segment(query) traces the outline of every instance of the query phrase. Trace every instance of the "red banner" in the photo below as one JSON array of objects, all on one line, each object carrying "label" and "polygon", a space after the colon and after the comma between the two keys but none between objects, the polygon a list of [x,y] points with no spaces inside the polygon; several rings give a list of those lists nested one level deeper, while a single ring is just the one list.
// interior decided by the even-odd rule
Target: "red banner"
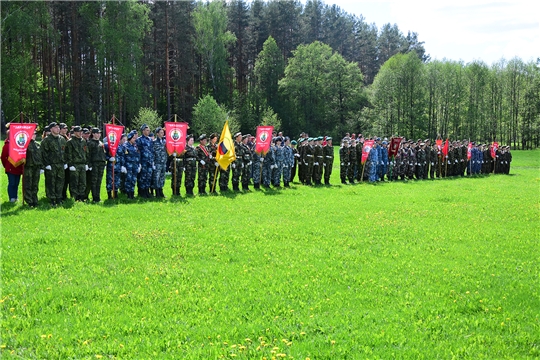
[{"label": "red banner", "polygon": [[388,153],[389,157],[396,156],[399,150],[399,147],[401,142],[403,138],[402,137],[399,137],[395,138],[391,138],[390,145],[388,149]]},{"label": "red banner", "polygon": [[111,124],[105,124],[105,132],[108,143],[109,151],[112,157],[116,156],[118,146],[122,135],[124,131],[124,126],[115,125]]},{"label": "red banner", "polygon": [[[447,138],[443,148],[442,149],[443,156],[446,157],[448,153],[449,149],[449,142]],[[442,140],[441,141],[442,143]]]},{"label": "red banner", "polygon": [[256,133],[256,146],[255,151],[257,154],[261,154],[265,155],[269,151],[272,139],[272,134],[274,127],[272,126],[258,126]]},{"label": "red banner", "polygon": [[442,143],[443,143],[442,139],[437,139],[436,142],[437,147],[438,151],[441,151],[442,149]]},{"label": "red banner", "polygon": [[491,156],[494,160],[496,157],[496,153],[498,149],[499,145],[497,142],[493,142],[491,149]]},{"label": "red banner", "polygon": [[32,123],[11,123],[9,130],[9,144],[10,142],[9,150],[8,161],[16,167],[20,165],[25,163],[26,159],[26,152],[31,139],[38,124]]},{"label": "red banner", "polygon": [[364,143],[362,150],[362,157],[361,162],[364,163],[365,163],[368,158],[369,154],[369,153],[371,150],[375,141],[373,140],[366,140]]},{"label": "red banner", "polygon": [[166,146],[168,154],[171,155],[174,153],[180,155],[184,152],[186,144],[186,140],[187,130],[188,124],[184,122],[165,122],[165,128]]},{"label": "red banner", "polygon": [[472,156],[472,150],[473,146],[472,143],[469,142],[467,152],[467,159],[470,160]]}]

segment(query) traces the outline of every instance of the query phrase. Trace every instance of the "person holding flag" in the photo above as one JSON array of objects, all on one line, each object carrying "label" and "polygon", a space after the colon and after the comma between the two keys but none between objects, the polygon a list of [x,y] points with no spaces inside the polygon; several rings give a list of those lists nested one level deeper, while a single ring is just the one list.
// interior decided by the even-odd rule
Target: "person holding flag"
[{"label": "person holding flag", "polygon": [[24,165],[25,164],[21,163],[15,166],[9,160],[9,150],[11,145],[10,136],[10,130],[5,131],[7,136],[2,149],[1,160],[8,178],[8,195],[9,201],[13,203],[18,201],[18,190],[20,182],[21,176],[24,170]]},{"label": "person holding flag", "polygon": [[216,160],[218,133],[212,133],[209,138],[210,140],[209,144],[207,145],[207,149],[210,155],[209,170],[208,169],[209,177],[208,181],[210,193],[216,193],[215,184],[215,179],[217,171],[216,170],[220,167]]},{"label": "person holding flag", "polygon": [[194,142],[194,138],[193,135],[188,135],[186,139],[187,143],[185,149],[184,156],[185,176],[185,180],[184,184],[186,191],[186,195],[194,196],[193,191],[195,182],[195,178],[197,173],[197,157],[196,150],[193,146]]},{"label": "person holding flag", "polygon": [[42,157],[40,148],[40,144],[36,140],[36,131],[34,131],[26,152],[26,161],[24,166],[23,181],[23,189],[24,201],[32,208],[37,206],[38,202],[38,195],[40,176],[43,171]]},{"label": "person holding flag", "polygon": [[[108,158],[106,169],[106,186],[108,198],[109,200],[113,198],[117,199],[118,195],[118,191],[122,186],[122,174],[121,170],[123,165],[121,156],[116,156],[116,149],[113,157],[112,146],[111,141],[107,141],[105,145],[105,150]],[[120,149],[127,140],[127,136],[125,134],[121,134],[117,140],[118,141],[118,145],[117,149]],[[113,180],[113,166],[115,175],[114,178],[114,183]]]},{"label": "person holding flag", "polygon": [[219,178],[220,191],[228,191],[228,186],[230,170],[229,165],[236,160],[236,157],[234,145],[227,120],[222,131],[219,141],[216,156],[216,161],[220,168],[220,180]]},{"label": "person holding flag", "polygon": [[243,160],[242,134],[241,132],[237,132],[234,136],[234,149],[236,157],[234,162],[232,162],[232,170],[233,174],[232,181],[233,191],[240,191],[239,186],[242,173],[244,165]]}]

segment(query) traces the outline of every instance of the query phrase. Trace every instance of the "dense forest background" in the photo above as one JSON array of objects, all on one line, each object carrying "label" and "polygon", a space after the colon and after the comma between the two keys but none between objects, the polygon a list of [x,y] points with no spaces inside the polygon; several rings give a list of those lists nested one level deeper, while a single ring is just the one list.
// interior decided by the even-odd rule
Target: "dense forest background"
[{"label": "dense forest background", "polygon": [[523,149],[538,147],[540,140],[540,60],[527,62],[516,58],[489,65],[480,60],[468,63],[450,60],[431,60],[416,32],[403,34],[396,25],[386,24],[379,27],[322,1],[252,1],[232,0],[227,2],[159,1],[55,1],[1,2],[1,105],[4,121],[18,120],[21,111],[28,120],[44,125],[52,121],[101,126],[113,117],[130,128],[141,108],[155,109],[164,122],[178,114],[178,119],[190,123],[193,132],[198,132],[200,119],[193,123],[197,103],[203,98],[207,104],[214,101],[233,121],[234,127],[253,134],[256,125],[271,123],[295,138],[302,130],[314,135],[329,135],[340,138],[347,132],[387,136],[399,134],[413,139],[437,136],[485,141],[496,140]]}]

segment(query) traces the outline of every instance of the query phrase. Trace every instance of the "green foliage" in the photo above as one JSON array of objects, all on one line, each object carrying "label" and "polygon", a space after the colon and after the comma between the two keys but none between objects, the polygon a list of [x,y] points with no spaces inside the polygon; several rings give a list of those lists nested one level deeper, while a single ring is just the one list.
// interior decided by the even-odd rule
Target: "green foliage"
[{"label": "green foliage", "polygon": [[258,125],[262,125],[273,126],[275,131],[280,131],[281,129],[281,121],[278,116],[279,115],[275,114],[271,108],[267,108],[264,112],[262,116],[262,122]]},{"label": "green foliage", "polygon": [[[208,135],[214,132],[220,133],[226,120],[229,117],[227,111],[217,103],[215,99],[210,95],[207,95],[200,99],[198,103],[194,106],[193,113],[193,118],[191,128],[197,136],[204,133]],[[231,123],[235,121],[233,119],[229,125],[232,131]],[[236,121],[235,123],[235,128],[237,128]]]},{"label": "green foliage", "polygon": [[[0,192],[2,207],[2,240],[1,359],[20,358],[104,359],[163,358],[201,359],[228,358],[250,359],[269,358],[319,359],[371,358],[376,359],[411,358],[537,358],[540,354],[539,343],[538,234],[540,230],[538,193],[539,151],[515,152],[510,176],[500,175],[434,180],[324,187],[306,187],[295,183],[291,189],[269,190],[211,196],[170,198],[170,178],[165,186],[168,199],[128,202],[122,194],[119,203],[108,202],[98,205],[68,202],[62,207],[51,209],[43,201],[35,211],[7,201],[5,191]],[[351,210],[351,199],[376,199]],[[335,161],[332,183],[339,184],[339,166]],[[39,197],[44,196],[43,180]]]},{"label": "green foliage", "polygon": [[132,129],[139,131],[141,126],[144,124],[148,125],[152,132],[158,127],[163,126],[163,122],[161,117],[155,110],[148,108],[140,108],[138,114],[132,121]]}]

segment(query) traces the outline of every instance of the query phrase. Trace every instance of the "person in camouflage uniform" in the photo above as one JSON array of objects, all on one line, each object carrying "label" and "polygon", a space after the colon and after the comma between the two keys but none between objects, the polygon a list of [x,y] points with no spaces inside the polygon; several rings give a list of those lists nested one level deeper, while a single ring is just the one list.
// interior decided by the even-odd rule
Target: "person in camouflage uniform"
[{"label": "person in camouflage uniform", "polygon": [[264,159],[261,154],[256,153],[258,152],[253,151],[252,156],[252,175],[254,187],[256,189],[260,189],[261,180],[262,174],[262,168]]},{"label": "person in camouflage uniform", "polygon": [[152,177],[152,187],[156,192],[156,197],[165,198],[165,196],[163,192],[163,188],[165,183],[165,176],[167,163],[167,159],[166,140],[164,136],[164,131],[161,127],[157,127],[155,131],[155,138],[153,141],[153,149],[154,165]]},{"label": "person in camouflage uniform", "polygon": [[305,168],[305,184],[308,185],[312,185],[313,170],[314,160],[314,144],[313,138],[308,138],[307,143],[304,154],[305,158],[306,165]]},{"label": "person in camouflage uniform", "polygon": [[275,187],[280,187],[280,185],[285,159],[283,146],[282,148],[281,144],[283,139],[279,136],[274,139],[274,145],[272,148],[274,159],[274,168],[272,172],[272,185]]},{"label": "person in camouflage uniform", "polygon": [[323,149],[321,144],[322,140],[322,137],[318,137],[314,139],[315,144],[314,145],[314,157],[313,172],[312,178],[314,185],[321,185],[323,164],[324,162]]},{"label": "person in camouflage uniform", "polygon": [[249,184],[252,171],[252,151],[248,145],[248,141],[251,135],[247,134],[242,136],[242,145],[241,143],[243,154],[243,165],[242,174],[241,178],[242,190],[249,191]]},{"label": "person in camouflage uniform", "polygon": [[289,137],[285,137],[284,155],[285,155],[284,165],[283,172],[283,179],[284,187],[290,187],[291,175],[291,171],[294,166],[295,162],[294,151],[291,146],[291,142]]},{"label": "person in camouflage uniform", "polygon": [[71,196],[77,201],[83,201],[85,196],[86,184],[86,171],[88,170],[89,150],[87,146],[87,142],[82,138],[82,130],[80,126],[75,126],[73,129],[73,136],[66,143],[65,153],[66,161],[68,165],[68,169],[71,173],[69,178],[70,186],[69,185]]},{"label": "person in camouflage uniform", "polygon": [[202,134],[199,138],[199,144],[196,148],[196,152],[198,172],[198,191],[199,195],[206,195],[206,185],[208,178],[208,172],[210,160],[210,153],[207,148],[207,139],[206,134]]},{"label": "person in camouflage uniform", "polygon": [[355,174],[355,166],[357,162],[358,155],[356,149],[356,144],[355,140],[351,140],[348,149],[349,155],[349,159],[347,169],[347,177],[349,181],[349,183],[354,184],[355,180],[354,176]]},{"label": "person in camouflage uniform", "polygon": [[138,180],[139,196],[146,198],[150,198],[151,196],[150,189],[152,181],[153,168],[154,164],[154,159],[153,146],[152,141],[149,136],[150,135],[150,131],[149,127],[144,123],[141,127],[142,135],[137,138],[137,146],[139,150],[140,156],[141,171],[138,176]]},{"label": "person in camouflage uniform", "polygon": [[140,162],[140,153],[136,143],[138,135],[136,130],[132,130],[127,136],[127,141],[118,149],[117,153],[118,161],[122,164],[120,172],[125,174],[125,189],[128,199],[134,199],[135,185],[137,180],[137,176],[141,169]]},{"label": "person in camouflage uniform", "polygon": [[65,176],[64,170],[68,168],[64,158],[64,154],[66,143],[65,139],[59,135],[60,130],[59,126],[55,121],[49,125],[50,135],[48,136],[42,141],[41,148],[43,163],[45,170],[45,181],[47,197],[49,198],[51,205],[55,206],[62,203],[63,199],[62,194]]},{"label": "person in camouflage uniform", "polygon": [[297,146],[297,142],[296,140],[292,140],[291,143],[291,148],[293,152],[294,159],[294,163],[292,168],[291,169],[291,173],[290,182],[294,182],[293,181],[296,176],[298,165],[298,160],[300,157],[299,150],[298,152]]},{"label": "person in camouflage uniform", "polygon": [[368,159],[370,164],[369,171],[369,181],[370,183],[374,183],[378,180],[377,175],[377,170],[379,162],[379,155],[378,145],[377,141],[375,141],[372,148],[369,153]]},{"label": "person in camouflage uniform", "polygon": [[231,163],[232,171],[232,183],[233,191],[240,191],[239,186],[242,173],[244,165],[243,160],[243,149],[241,144],[242,140],[242,132],[237,132],[234,136],[234,145],[236,160]]},{"label": "person in camouflage uniform", "polygon": [[217,151],[217,147],[218,133],[212,133],[209,138],[211,140],[207,146],[208,151],[210,155],[210,161],[208,165],[209,181],[209,188],[210,193],[217,193],[216,188],[217,190],[217,185],[215,182],[217,175],[216,170],[220,167],[216,160]]},{"label": "person in camouflage uniform", "polygon": [[[86,172],[86,185],[85,194],[83,200],[83,201],[87,201],[89,199],[89,195],[91,191],[92,177],[92,173],[90,168],[89,166]],[[87,145],[91,137],[91,133],[89,128],[83,128],[82,134],[82,138],[87,142]]]},{"label": "person in camouflage uniform", "polygon": [[[64,184],[62,192],[62,196],[63,200],[67,200],[67,191],[70,186],[70,175],[71,171],[68,166],[68,168],[63,171],[65,171]],[[60,131],[60,136],[64,138],[66,142],[66,146],[70,138],[67,125],[64,123],[59,123]],[[70,189],[70,193],[73,198],[73,194],[71,194],[71,190]]]},{"label": "person in camouflage uniform", "polygon": [[304,184],[306,183],[306,179],[305,177],[307,164],[305,152],[307,143],[305,138],[301,137],[300,137],[298,141],[298,153],[297,157],[298,161],[298,175],[300,183]]},{"label": "person in camouflage uniform", "polygon": [[197,171],[197,157],[196,150],[193,146],[194,142],[194,139],[192,135],[188,135],[186,139],[187,142],[184,155],[185,175],[185,181],[184,183],[186,191],[186,195],[194,195],[193,190],[195,183],[195,179]]},{"label": "person in camouflage uniform", "polygon": [[[121,184],[122,174],[121,169],[123,165],[121,162],[121,158],[118,156],[113,157],[110,149],[110,145],[108,142],[105,146],[106,156],[108,159],[106,169],[106,187],[109,201],[111,198],[118,199],[118,192],[122,185]],[[118,140],[119,142],[117,149],[117,153],[122,146],[127,140],[127,136],[123,133]],[[113,179],[113,167],[114,169],[114,182]]]},{"label": "person in camouflage uniform", "polygon": [[426,170],[427,156],[427,155],[424,142],[420,143],[420,146],[417,152],[417,175],[418,173],[417,179],[422,180],[423,180],[427,178],[425,170]]},{"label": "person in camouflage uniform", "polygon": [[385,175],[387,175],[388,167],[389,163],[388,154],[388,142],[385,140],[383,140],[380,147],[381,148],[380,155],[381,159],[380,160],[381,166],[378,173],[380,181],[384,181]]},{"label": "person in camouflage uniform", "polygon": [[100,140],[101,132],[98,128],[92,128],[92,136],[88,143],[88,165],[91,172],[91,189],[93,202],[101,202],[100,193],[102,181],[107,160],[106,154],[103,142]]},{"label": "person in camouflage uniform", "polygon": [[410,151],[409,146],[410,146],[410,142],[403,140],[402,145],[400,152],[400,162],[398,172],[401,179],[401,180],[405,180],[407,178],[410,159],[409,160],[410,155]]},{"label": "person in camouflage uniform", "polygon": [[38,203],[38,195],[40,176],[43,165],[41,152],[39,143],[35,141],[36,137],[36,131],[35,130],[26,152],[26,160],[23,172],[23,186],[24,200],[28,205],[30,207],[36,207]]},{"label": "person in camouflage uniform", "polygon": [[332,171],[333,164],[334,158],[334,150],[332,144],[332,139],[331,137],[327,137],[327,142],[325,146],[323,148],[323,155],[324,161],[323,165],[324,171],[324,184],[326,185],[330,185],[330,178]]},{"label": "person in camouflage uniform", "polygon": [[271,146],[269,150],[264,157],[261,157],[263,169],[262,167],[262,182],[264,187],[268,189],[272,180],[271,175],[272,177],[272,171],[274,167],[274,151],[273,153],[272,148]]},{"label": "person in camouflage uniform", "polygon": [[347,176],[348,172],[349,162],[349,140],[347,139],[343,139],[339,152],[340,160],[340,175],[341,183],[343,184],[347,184],[346,181]]}]

